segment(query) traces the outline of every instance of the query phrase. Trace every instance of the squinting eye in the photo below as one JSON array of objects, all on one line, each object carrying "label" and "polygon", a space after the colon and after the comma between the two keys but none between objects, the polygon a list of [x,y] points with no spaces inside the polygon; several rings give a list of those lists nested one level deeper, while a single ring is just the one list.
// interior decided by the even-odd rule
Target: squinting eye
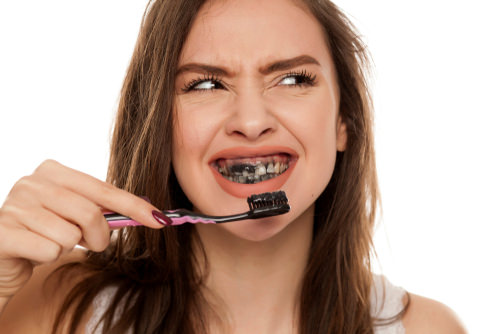
[{"label": "squinting eye", "polygon": [[301,71],[303,72],[297,73],[295,72],[286,74],[284,78],[280,81],[278,85],[291,86],[314,86],[316,83],[316,76],[314,76],[310,74],[305,71]]},{"label": "squinting eye", "polygon": [[287,85],[296,85],[298,80],[296,76],[291,76],[293,77],[287,77],[283,79],[280,83],[280,84]]},{"label": "squinting eye", "polygon": [[207,80],[200,82],[192,87],[194,91],[195,90],[210,90],[222,87],[222,86],[219,82],[211,80]]},{"label": "squinting eye", "polygon": [[201,78],[193,80],[187,84],[182,88],[183,92],[187,93],[191,91],[199,91],[197,92],[209,91],[217,89],[223,89],[224,87],[221,83],[217,78],[207,77],[203,77],[205,78]]}]

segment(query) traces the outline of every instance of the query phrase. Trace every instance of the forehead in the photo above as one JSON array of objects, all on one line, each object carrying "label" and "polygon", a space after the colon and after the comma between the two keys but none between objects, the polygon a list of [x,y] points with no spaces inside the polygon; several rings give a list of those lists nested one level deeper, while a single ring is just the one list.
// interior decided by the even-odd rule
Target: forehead
[{"label": "forehead", "polygon": [[313,56],[323,65],[327,66],[331,61],[322,28],[315,18],[301,6],[290,0],[220,0],[209,1],[202,7],[195,20],[183,48],[180,61],[180,65],[187,62],[197,62],[223,64],[230,67],[239,68],[246,66],[257,67],[274,59],[284,59],[306,54]]}]

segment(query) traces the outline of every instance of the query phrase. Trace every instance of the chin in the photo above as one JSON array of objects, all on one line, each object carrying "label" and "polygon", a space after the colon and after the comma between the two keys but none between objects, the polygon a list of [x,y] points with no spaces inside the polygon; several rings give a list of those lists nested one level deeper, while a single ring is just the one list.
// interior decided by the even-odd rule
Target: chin
[{"label": "chin", "polygon": [[287,221],[281,217],[270,217],[257,220],[251,220],[242,222],[238,226],[238,222],[233,223],[230,225],[224,226],[228,232],[237,237],[244,240],[254,242],[260,242],[268,240],[272,238],[277,235],[285,229],[288,225]]},{"label": "chin", "polygon": [[290,233],[307,233],[310,223],[312,229],[313,219],[314,205],[311,205],[303,212],[294,211],[293,207],[289,213],[283,215],[254,220],[249,220],[217,225],[212,225],[212,227],[218,228],[219,232],[224,231],[226,236],[230,236],[240,240],[240,241],[257,242],[261,242],[270,241],[286,235]]},{"label": "chin", "polygon": [[214,225],[212,224],[198,224],[197,229],[201,232],[207,232],[212,235],[216,234],[224,240],[230,242],[236,242],[241,243],[242,241],[251,242],[263,242],[269,240],[278,235],[285,230],[288,225],[292,223],[288,217],[282,216],[278,217],[271,217],[254,220],[247,220],[221,224]]}]

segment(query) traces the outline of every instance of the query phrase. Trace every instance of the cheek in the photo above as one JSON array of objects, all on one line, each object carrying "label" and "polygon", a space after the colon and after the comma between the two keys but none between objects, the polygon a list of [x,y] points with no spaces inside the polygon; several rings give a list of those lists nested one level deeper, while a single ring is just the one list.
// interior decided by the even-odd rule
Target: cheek
[{"label": "cheek", "polygon": [[192,106],[194,107],[188,107],[180,108],[176,115],[176,125],[174,135],[174,146],[175,150],[174,155],[174,160],[184,160],[188,157],[196,156],[200,157],[201,156],[220,127],[220,121],[213,115],[217,115],[212,108],[202,108]]},{"label": "cheek", "polygon": [[325,171],[328,175],[328,181],[334,169],[336,154],[336,120],[338,111],[337,102],[331,99],[325,98],[324,102],[319,102],[318,110],[321,110],[311,126],[316,131],[313,137],[315,153],[315,156],[320,160],[320,164],[326,169]]},{"label": "cheek", "polygon": [[176,124],[174,132],[174,149],[173,160],[174,170],[182,187],[182,182],[185,178],[184,176],[194,165],[194,160],[197,155],[197,152],[200,152],[203,141],[203,129],[199,126],[197,118],[191,117],[184,111],[179,111],[176,117]]},{"label": "cheek", "polygon": [[324,156],[320,158],[331,160],[331,156],[335,156],[336,150],[336,119],[338,111],[337,102],[328,93],[323,94],[319,94],[310,99],[301,103],[297,102],[288,104],[283,110],[287,111],[281,117],[283,124],[300,143],[304,149],[307,159],[318,159],[320,154]]},{"label": "cheek", "polygon": [[321,159],[330,161],[332,156],[335,156],[336,150],[336,137],[335,114],[335,110],[327,110],[322,113],[312,122],[311,127],[311,133],[316,134],[311,137],[311,141],[315,144],[313,146],[316,151],[323,152],[318,155],[322,155]]},{"label": "cheek", "polygon": [[296,109],[295,112],[297,116],[293,125],[296,137],[300,142],[304,150],[304,162],[300,171],[301,175],[303,190],[296,189],[298,192],[305,191],[307,195],[308,200],[315,200],[322,192],[332,177],[336,158],[336,128],[337,106],[336,100],[332,99],[330,95],[325,94],[321,96],[316,96],[314,101],[295,108],[301,108],[301,110]]},{"label": "cheek", "polygon": [[174,134],[175,147],[179,149],[179,151],[184,150],[195,149],[203,143],[203,138],[208,135],[209,127],[204,127],[200,125],[204,123],[200,118],[188,113],[183,112],[181,116],[180,113],[177,117],[177,122]]},{"label": "cheek", "polygon": [[200,183],[206,176],[201,173],[206,162],[206,154],[211,143],[217,132],[220,128],[220,121],[213,117],[213,111],[203,108],[180,108],[176,115],[176,125],[174,131],[173,150],[173,163],[174,171],[181,187],[186,194],[191,199],[193,189],[197,189]]},{"label": "cheek", "polygon": [[311,130],[308,134],[309,145],[307,146],[306,157],[308,160],[308,169],[309,169],[307,178],[311,184],[318,185],[314,190],[314,195],[318,197],[320,193],[328,183],[333,173],[336,157],[336,141],[334,116],[328,115],[317,115],[320,116],[310,123]]}]

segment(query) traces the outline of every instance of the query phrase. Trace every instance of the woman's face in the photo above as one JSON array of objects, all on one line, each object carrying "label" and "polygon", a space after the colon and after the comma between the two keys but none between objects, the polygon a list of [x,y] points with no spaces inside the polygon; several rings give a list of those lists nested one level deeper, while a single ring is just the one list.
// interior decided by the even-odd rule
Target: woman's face
[{"label": "woman's face", "polygon": [[210,1],[202,7],[189,34],[181,54],[176,82],[176,116],[173,165],[179,183],[196,210],[210,215],[226,215],[248,211],[246,196],[284,189],[292,209],[289,214],[258,220],[249,220],[216,226],[242,238],[255,241],[264,240],[278,233],[306,212],[312,213],[314,203],[328,183],[334,170],[336,151],[343,150],[346,142],[345,128],[338,118],[339,94],[334,67],[321,27],[314,17],[289,0],[240,0],[236,1]]}]

